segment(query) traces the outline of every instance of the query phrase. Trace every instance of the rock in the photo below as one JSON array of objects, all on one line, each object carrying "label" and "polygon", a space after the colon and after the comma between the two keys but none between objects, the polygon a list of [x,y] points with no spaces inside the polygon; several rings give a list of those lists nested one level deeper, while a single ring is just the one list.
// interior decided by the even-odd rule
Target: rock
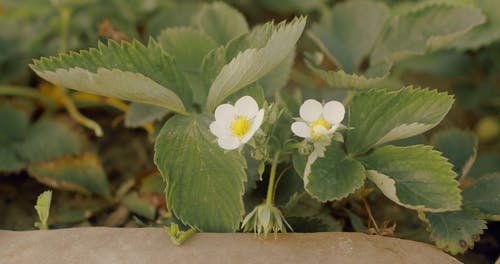
[{"label": "rock", "polygon": [[368,235],[360,233],[298,233],[280,234],[276,240],[273,235],[266,239],[258,238],[254,235],[238,233],[230,234],[202,233],[193,235],[183,246],[176,246],[171,243],[167,234],[160,228],[118,228],[93,227],[40,231],[0,231],[0,262],[4,264],[19,264],[24,263],[49,264],[104,263],[109,264],[118,263],[122,264],[131,263],[278,263],[397,263],[461,263],[429,244],[386,237]]}]

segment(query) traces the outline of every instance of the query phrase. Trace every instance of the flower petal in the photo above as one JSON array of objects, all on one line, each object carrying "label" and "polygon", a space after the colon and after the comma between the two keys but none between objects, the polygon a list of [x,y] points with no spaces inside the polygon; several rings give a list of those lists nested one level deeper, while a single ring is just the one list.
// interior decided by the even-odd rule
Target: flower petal
[{"label": "flower petal", "polygon": [[248,132],[242,137],[241,141],[244,143],[248,142],[253,136],[255,133],[260,127],[263,121],[264,117],[264,110],[262,109],[260,110],[259,110],[252,121],[251,125]]},{"label": "flower petal", "polygon": [[212,134],[219,138],[222,137],[226,137],[231,135],[230,127],[230,123],[228,123],[221,121],[215,121],[211,123],[209,127]]},{"label": "flower petal", "polygon": [[303,138],[310,138],[311,136],[311,129],[306,123],[302,122],[298,121],[300,122],[296,122],[292,123],[291,128],[292,132],[296,135]]},{"label": "flower petal", "polygon": [[236,101],[235,105],[236,113],[239,115],[245,116],[250,119],[254,117],[257,113],[259,110],[257,102],[251,97],[249,96],[244,96],[242,97]]},{"label": "flower petal", "polygon": [[218,106],[215,111],[215,117],[216,121],[231,122],[232,122],[237,114],[236,111],[235,107],[229,104],[222,104]]},{"label": "flower petal", "polygon": [[301,118],[308,122],[313,122],[320,118],[320,117],[322,113],[323,107],[321,103],[313,99],[308,99],[301,105],[300,110],[300,114]]},{"label": "flower petal", "polygon": [[231,150],[236,149],[240,146],[240,142],[237,137],[227,136],[229,137],[222,137],[218,138],[218,145],[222,148],[226,150]]},{"label": "flower petal", "polygon": [[329,123],[332,124],[337,124],[341,122],[344,118],[345,112],[345,108],[341,102],[335,101],[330,101],[324,105],[323,114],[324,119]]}]

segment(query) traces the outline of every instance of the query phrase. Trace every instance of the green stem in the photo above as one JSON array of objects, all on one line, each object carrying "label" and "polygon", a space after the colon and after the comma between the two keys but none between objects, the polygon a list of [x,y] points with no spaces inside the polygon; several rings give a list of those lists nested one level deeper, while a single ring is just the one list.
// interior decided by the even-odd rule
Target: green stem
[{"label": "green stem", "polygon": [[347,106],[356,94],[356,91],[350,90],[345,97],[342,102],[344,106]]},{"label": "green stem", "polygon": [[175,239],[175,243],[177,243],[177,245],[181,245],[188,239],[198,231],[194,228],[190,228],[189,230],[182,232],[181,233],[179,237]]},{"label": "green stem", "polygon": [[61,40],[59,52],[61,53],[65,53],[67,51],[68,47],[68,39],[69,25],[71,13],[71,9],[68,7],[62,7],[60,12],[61,20],[61,33],[60,31],[61,36]]},{"label": "green stem", "polygon": [[18,96],[36,99],[42,102],[46,107],[50,108],[54,108],[54,103],[52,99],[42,94],[38,91],[30,87],[15,86],[11,86],[5,85],[7,86],[0,86],[0,95],[14,96]]},{"label": "green stem", "polygon": [[280,156],[280,151],[277,151],[273,159],[271,167],[270,176],[267,194],[266,201],[267,204],[270,205],[273,203],[273,196],[275,180],[276,176],[276,172],[278,163]]},{"label": "green stem", "polygon": [[101,129],[100,125],[93,120],[88,118],[80,113],[76,107],[73,101],[67,96],[69,95],[64,94],[61,99],[63,104],[71,118],[80,124],[88,128],[93,130],[96,136],[101,137],[103,134],[102,127]]}]

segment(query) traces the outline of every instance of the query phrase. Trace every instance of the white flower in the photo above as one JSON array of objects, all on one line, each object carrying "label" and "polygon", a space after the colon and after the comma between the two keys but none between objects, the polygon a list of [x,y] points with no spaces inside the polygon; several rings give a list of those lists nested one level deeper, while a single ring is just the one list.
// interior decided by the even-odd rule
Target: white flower
[{"label": "white flower", "polygon": [[332,135],[340,125],[340,123],[343,119],[345,114],[345,109],[342,103],[335,101],[330,101],[324,105],[317,101],[312,99],[309,99],[304,102],[300,108],[300,114],[301,120],[294,122],[291,126],[292,132],[296,135],[303,138],[310,138],[314,140],[319,140]]},{"label": "white flower", "polygon": [[218,106],[215,111],[215,121],[210,124],[210,130],[218,139],[218,145],[222,148],[228,150],[236,149],[248,142],[259,128],[263,122],[264,110],[258,108],[257,102],[251,96],[244,96],[236,101],[235,105],[227,104],[223,104]]}]

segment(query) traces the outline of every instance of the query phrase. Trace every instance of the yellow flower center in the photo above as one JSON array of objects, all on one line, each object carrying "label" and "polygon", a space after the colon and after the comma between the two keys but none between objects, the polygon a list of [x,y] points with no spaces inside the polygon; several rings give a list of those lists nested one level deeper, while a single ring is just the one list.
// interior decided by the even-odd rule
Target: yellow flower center
[{"label": "yellow flower center", "polygon": [[327,131],[328,130],[332,127],[331,126],[326,120],[325,121],[322,117],[317,120],[311,123],[310,126],[312,133],[312,138],[314,139],[318,139],[324,136],[323,134],[317,134],[315,128],[318,126],[324,127]]},{"label": "yellow flower center", "polygon": [[246,116],[238,116],[234,121],[231,126],[231,130],[234,135],[240,138],[244,136],[248,131],[250,129],[250,125],[251,123],[247,118]]}]

